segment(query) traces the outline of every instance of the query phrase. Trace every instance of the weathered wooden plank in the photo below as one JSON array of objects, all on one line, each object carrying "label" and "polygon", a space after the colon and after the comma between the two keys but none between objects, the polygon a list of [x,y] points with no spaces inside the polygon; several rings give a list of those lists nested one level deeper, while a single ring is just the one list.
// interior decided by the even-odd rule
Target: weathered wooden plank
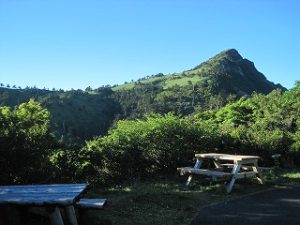
[{"label": "weathered wooden plank", "polygon": [[[258,171],[263,172],[267,172],[272,170],[274,168],[268,167],[257,167]],[[246,166],[244,165],[240,167],[242,168],[240,169],[245,170],[253,170],[253,166]],[[221,164],[221,166],[231,168],[233,168],[235,164],[225,163],[223,164]]]},{"label": "weathered wooden plank", "polygon": [[5,198],[9,196],[12,197],[17,196],[21,197],[32,196],[36,196],[38,199],[41,196],[47,196],[55,198],[62,196],[71,197],[76,195],[78,193],[72,193],[74,192],[68,193],[69,192],[53,193],[43,193],[35,192],[19,193],[14,193],[11,192],[7,193],[2,193],[0,194],[0,198]]},{"label": "weathered wooden plank", "polygon": [[57,184],[52,185],[32,185],[0,186],[0,204],[8,204],[31,205],[49,205],[53,204],[58,205],[69,205],[74,204],[77,199],[82,192],[85,191],[88,186],[87,184],[63,184],[61,185]]},{"label": "weathered wooden plank", "polygon": [[34,194],[30,194],[22,193],[24,194],[15,195],[17,194],[12,194],[0,195],[0,204],[9,204],[30,205],[43,205],[52,204],[65,205],[69,205],[73,204],[77,195],[66,193],[51,195],[46,195],[39,193]]},{"label": "weathered wooden plank", "polygon": [[80,199],[80,201],[78,202],[76,202],[76,207],[80,208],[84,208],[99,209],[104,209],[104,208],[107,203],[107,199]]},{"label": "weathered wooden plank", "polygon": [[[235,164],[231,163],[225,163],[220,165],[224,166],[223,167],[233,168]],[[241,169],[249,170],[247,169],[252,169],[252,166],[243,165],[242,164]]]},{"label": "weathered wooden plank", "polygon": [[240,160],[235,160],[235,165],[237,163],[241,163],[242,165],[253,164],[257,163],[258,159],[238,159]]},{"label": "weathered wooden plank", "polygon": [[29,192],[50,193],[54,193],[69,192],[67,193],[74,192],[79,192],[86,188],[87,188],[88,184],[60,184],[62,185],[56,184],[52,184],[54,185],[14,185],[4,186],[0,186],[0,194],[3,192],[11,192],[16,193]]},{"label": "weathered wooden plank", "polygon": [[248,171],[250,172],[240,172],[237,174],[236,175],[236,179],[249,178],[256,177],[256,173],[252,171]]},{"label": "weathered wooden plank", "polygon": [[208,176],[217,177],[231,177],[232,175],[232,174],[227,172],[217,171],[205,169],[197,169],[190,167],[184,167],[182,168],[178,168],[176,169],[182,173],[180,174],[184,174],[186,173],[190,174],[195,174]]},{"label": "weathered wooden plank", "polygon": [[204,158],[211,159],[228,160],[238,160],[236,161],[244,160],[248,160],[255,159],[257,160],[261,158],[259,156],[245,155],[232,155],[228,154],[212,153],[207,153],[205,154],[195,154],[196,159],[197,158],[199,158],[206,159]]}]

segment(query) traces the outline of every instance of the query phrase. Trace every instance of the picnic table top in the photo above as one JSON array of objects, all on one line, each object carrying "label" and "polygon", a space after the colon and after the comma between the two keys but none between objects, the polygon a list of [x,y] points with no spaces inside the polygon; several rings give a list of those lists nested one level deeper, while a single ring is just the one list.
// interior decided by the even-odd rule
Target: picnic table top
[{"label": "picnic table top", "polygon": [[48,185],[16,185],[0,186],[0,204],[8,204],[31,205],[40,205],[38,206],[47,205],[59,205],[63,206],[72,205],[77,201],[79,197],[87,188],[89,184],[52,184]]},{"label": "picnic table top", "polygon": [[250,160],[257,160],[261,158],[259,156],[247,155],[233,155],[229,154],[211,153],[206,153],[204,154],[195,154],[195,157],[198,158],[206,158],[211,159],[228,160],[237,161]]}]

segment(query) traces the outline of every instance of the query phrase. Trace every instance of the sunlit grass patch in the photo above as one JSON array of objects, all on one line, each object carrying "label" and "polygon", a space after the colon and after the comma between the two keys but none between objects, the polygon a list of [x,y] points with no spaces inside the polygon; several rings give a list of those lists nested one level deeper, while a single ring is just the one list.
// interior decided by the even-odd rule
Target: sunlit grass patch
[{"label": "sunlit grass patch", "polygon": [[[195,177],[189,188],[185,188],[186,177],[168,177],[166,178],[158,178],[120,185],[103,189],[100,187],[96,188],[91,192],[90,197],[104,197],[108,199],[108,205],[104,211],[91,211],[89,214],[91,221],[97,221],[101,224],[128,225],[149,225],[153,224],[168,225],[188,225],[196,215],[201,208],[217,202],[231,199],[244,194],[267,188],[253,182],[242,182],[237,184],[235,189],[230,195],[226,194],[224,183],[211,183]],[[99,222],[104,221],[103,224]]]}]

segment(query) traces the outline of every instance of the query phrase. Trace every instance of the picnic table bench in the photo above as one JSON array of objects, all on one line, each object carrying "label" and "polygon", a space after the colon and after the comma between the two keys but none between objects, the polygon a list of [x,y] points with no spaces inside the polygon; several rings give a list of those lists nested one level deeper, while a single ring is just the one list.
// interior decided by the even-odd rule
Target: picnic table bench
[{"label": "picnic table bench", "polygon": [[74,207],[85,208],[103,209],[106,203],[106,199],[82,199],[81,197],[86,191],[88,187],[88,184],[52,184],[50,185],[18,185],[0,186],[0,205],[10,205],[27,206],[28,208],[36,206],[45,208],[45,214],[49,216],[52,225],[62,225],[64,224],[60,210],[60,207],[64,208],[68,224],[73,225],[78,225]]},{"label": "picnic table bench", "polygon": [[[189,174],[186,184],[188,187],[192,179],[192,175],[194,174],[206,176],[211,178],[215,181],[221,180],[225,180],[229,181],[226,186],[227,193],[230,193],[237,179],[247,178],[254,177],[262,184],[263,182],[261,172],[263,168],[258,167],[258,161],[260,158],[259,156],[243,155],[220,154],[218,153],[209,153],[205,154],[195,154],[196,160],[194,167],[185,167],[177,168],[181,175]],[[204,160],[210,160],[213,162],[215,169],[201,169]]]}]

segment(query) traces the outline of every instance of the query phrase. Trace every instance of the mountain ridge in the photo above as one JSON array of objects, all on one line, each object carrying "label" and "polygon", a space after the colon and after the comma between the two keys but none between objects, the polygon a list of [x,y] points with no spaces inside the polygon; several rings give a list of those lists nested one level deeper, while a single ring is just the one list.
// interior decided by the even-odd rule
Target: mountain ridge
[{"label": "mountain ridge", "polygon": [[140,118],[149,113],[158,113],[162,114],[170,112],[179,115],[188,115],[192,113],[209,109],[218,109],[228,103],[236,100],[243,96],[250,96],[254,92],[267,94],[273,90],[278,88],[285,92],[286,89],[280,85],[276,85],[272,82],[268,81],[264,75],[256,69],[254,63],[247,59],[242,57],[236,49],[228,49],[218,54],[206,61],[200,64],[192,69],[171,75],[164,75],[161,73],[148,77],[142,78],[137,81],[113,87],[105,86],[92,90],[87,88],[86,91],[79,90],[63,91],[50,91],[33,88],[20,90],[14,89],[0,88],[0,105],[14,106],[33,98],[38,101],[49,110],[52,116],[52,128],[58,138],[71,143],[83,141],[92,137],[105,134],[110,127],[119,119]]},{"label": "mountain ridge", "polygon": [[[257,70],[253,62],[247,59],[242,57],[236,49],[232,48],[221,52],[191,69],[186,70],[182,72],[169,75],[160,76],[154,75],[149,78],[142,78],[135,82],[129,82],[124,85],[119,85],[113,88],[113,90],[121,90],[133,88],[137,81],[138,82],[147,83],[152,81],[151,78],[156,80],[158,83],[157,77],[160,77],[160,81],[165,81],[165,84],[161,84],[165,89],[180,82],[174,82],[171,80],[178,80],[182,78],[185,85],[187,84],[187,77],[192,78],[189,80],[197,82],[200,78],[196,79],[195,75],[204,78],[214,75],[224,76],[228,75],[227,80],[230,76],[235,76],[235,78],[241,78],[237,75],[244,76],[244,79],[239,79],[238,84],[234,83],[235,91],[240,92],[235,88],[240,85],[244,86],[245,90],[241,90],[239,91],[245,95],[251,95],[252,91],[260,92],[265,94],[268,93],[275,88],[286,90],[288,90],[281,85],[268,81],[264,74],[263,74]],[[257,81],[258,82],[262,82],[265,87],[260,87],[257,91],[256,85],[262,86],[259,84],[252,84]],[[250,83],[251,88],[245,88],[249,85],[243,85],[243,83]],[[222,82],[226,81],[226,77]]]}]

